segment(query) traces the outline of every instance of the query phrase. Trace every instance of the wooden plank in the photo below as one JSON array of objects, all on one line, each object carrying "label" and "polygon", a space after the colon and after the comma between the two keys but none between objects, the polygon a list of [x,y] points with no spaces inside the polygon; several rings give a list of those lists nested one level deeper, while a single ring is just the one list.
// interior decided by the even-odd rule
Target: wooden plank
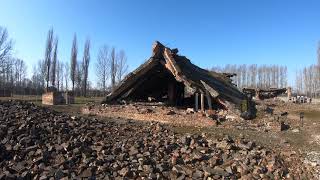
[{"label": "wooden plank", "polygon": [[176,95],[177,97],[176,91],[176,87],[174,83],[175,82],[168,82],[168,99],[170,104],[172,105],[176,105]]},{"label": "wooden plank", "polygon": [[200,81],[205,88],[210,94],[213,98],[217,98],[215,97],[219,96],[219,93],[211,87],[206,83],[204,81],[200,80]]},{"label": "wooden plank", "polygon": [[206,95],[208,105],[208,109],[211,110],[212,110],[212,104],[211,97],[208,91],[207,90]]},{"label": "wooden plank", "polygon": [[197,112],[199,108],[198,107],[199,102],[198,101],[198,93],[195,93],[195,112]]},{"label": "wooden plank", "polygon": [[204,112],[205,111],[204,102],[204,95],[205,94],[201,93],[201,111]]}]

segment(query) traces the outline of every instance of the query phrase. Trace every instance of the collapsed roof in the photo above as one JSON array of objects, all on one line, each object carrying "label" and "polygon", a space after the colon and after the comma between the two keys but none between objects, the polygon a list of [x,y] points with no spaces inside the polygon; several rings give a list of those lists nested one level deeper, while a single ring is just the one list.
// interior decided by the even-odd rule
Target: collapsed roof
[{"label": "collapsed roof", "polygon": [[[238,110],[238,112],[245,113],[249,116],[255,116],[251,110],[253,106],[251,101],[233,85],[229,75],[227,74],[213,72],[201,68],[193,64],[184,56],[178,55],[178,49],[170,49],[157,41],[153,44],[152,57],[135,70],[127,75],[120,83],[105,99],[102,103],[114,102],[124,99],[135,99],[148,98],[148,96],[163,96],[165,93],[168,96],[179,96],[176,89],[181,89],[181,86],[189,91],[188,92],[197,96],[196,99],[197,102],[198,94],[201,94],[201,101],[205,96],[210,109],[212,104],[217,103],[223,106],[224,108]],[[170,94],[170,86],[173,82],[174,92]],[[185,96],[183,92],[181,96]]]}]

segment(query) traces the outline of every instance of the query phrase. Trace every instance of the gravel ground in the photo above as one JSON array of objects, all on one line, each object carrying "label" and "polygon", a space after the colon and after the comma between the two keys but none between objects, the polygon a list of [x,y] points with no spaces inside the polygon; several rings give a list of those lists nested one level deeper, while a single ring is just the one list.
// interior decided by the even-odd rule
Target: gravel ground
[{"label": "gravel ground", "polygon": [[307,169],[303,172],[295,172],[295,169],[289,168],[290,159],[284,159],[273,151],[257,145],[253,142],[242,138],[236,139],[226,136],[220,139],[209,138],[205,135],[185,134],[178,134],[172,131],[168,126],[153,122],[139,123],[132,121],[121,123],[99,120],[92,118],[75,117],[60,113],[28,103],[19,101],[0,101],[0,179],[14,179],[19,178],[32,179],[76,179],[80,178],[99,179],[220,179],[277,179],[297,177],[294,173],[299,173],[301,178],[314,179],[311,171]]}]

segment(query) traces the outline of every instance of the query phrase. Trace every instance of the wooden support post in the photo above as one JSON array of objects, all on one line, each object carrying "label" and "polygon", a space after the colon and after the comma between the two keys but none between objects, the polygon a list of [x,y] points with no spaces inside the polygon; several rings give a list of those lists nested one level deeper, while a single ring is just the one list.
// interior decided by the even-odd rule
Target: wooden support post
[{"label": "wooden support post", "polygon": [[208,91],[206,94],[206,96],[208,104],[208,109],[211,110],[212,110],[212,104],[211,97]]},{"label": "wooden support post", "polygon": [[197,112],[199,108],[198,107],[198,103],[199,105],[198,100],[198,93],[195,93],[195,112]]},{"label": "wooden support post", "polygon": [[169,82],[168,87],[168,96],[169,104],[174,105],[176,105],[176,94],[177,96],[176,91],[176,84],[175,86],[174,82]]},{"label": "wooden support post", "polygon": [[67,90],[65,94],[66,104],[69,104],[69,96]]},{"label": "wooden support post", "polygon": [[204,112],[205,111],[204,102],[204,95],[205,94],[201,93],[201,111]]}]

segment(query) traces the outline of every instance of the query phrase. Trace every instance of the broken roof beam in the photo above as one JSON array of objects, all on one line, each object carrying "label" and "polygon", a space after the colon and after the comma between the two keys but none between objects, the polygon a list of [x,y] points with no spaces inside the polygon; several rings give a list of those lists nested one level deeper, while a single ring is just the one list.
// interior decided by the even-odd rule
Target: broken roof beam
[{"label": "broken roof beam", "polygon": [[106,103],[106,102],[117,98],[122,96],[125,92],[125,91],[130,89],[135,84],[137,79],[141,78],[144,74],[145,73],[153,68],[160,63],[151,57],[147,62],[141,65],[141,66],[131,73],[129,73],[121,83],[110,93],[102,103]]},{"label": "broken roof beam", "polygon": [[231,78],[235,76],[237,76],[237,74],[235,73],[223,73],[223,75],[229,78]]}]

